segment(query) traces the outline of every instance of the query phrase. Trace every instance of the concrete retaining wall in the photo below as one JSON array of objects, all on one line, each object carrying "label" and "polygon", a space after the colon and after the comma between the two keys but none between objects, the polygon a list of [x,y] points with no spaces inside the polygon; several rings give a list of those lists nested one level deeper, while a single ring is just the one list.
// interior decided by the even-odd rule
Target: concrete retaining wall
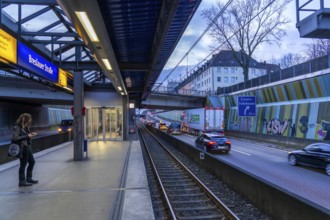
[{"label": "concrete retaining wall", "polygon": [[234,190],[240,193],[249,199],[253,203],[262,210],[274,220],[290,220],[313,219],[330,219],[330,210],[327,210],[296,195],[289,192],[288,191],[243,170],[236,166],[230,165],[218,158],[213,157],[211,154],[205,153],[204,155],[204,159],[200,159],[200,155],[201,151],[193,146],[179,140],[174,137],[169,135],[154,128],[150,127],[149,129],[158,136],[162,138],[182,152],[208,171],[216,176]]}]

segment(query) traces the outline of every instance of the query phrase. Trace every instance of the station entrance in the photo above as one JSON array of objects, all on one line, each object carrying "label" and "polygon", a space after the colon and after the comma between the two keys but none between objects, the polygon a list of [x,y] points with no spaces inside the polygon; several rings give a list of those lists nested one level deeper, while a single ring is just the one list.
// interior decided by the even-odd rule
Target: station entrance
[{"label": "station entrance", "polygon": [[87,108],[87,112],[85,120],[85,130],[86,138],[92,141],[119,140],[123,140],[122,127],[123,115],[122,113],[123,111],[121,107],[91,107]]}]

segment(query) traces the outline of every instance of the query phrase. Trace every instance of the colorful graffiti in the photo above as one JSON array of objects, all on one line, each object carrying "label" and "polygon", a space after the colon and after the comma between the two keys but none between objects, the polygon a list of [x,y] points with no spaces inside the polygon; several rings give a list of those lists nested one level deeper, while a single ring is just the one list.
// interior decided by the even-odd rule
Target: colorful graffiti
[{"label": "colorful graffiti", "polygon": [[303,134],[307,134],[308,130],[308,118],[305,114],[304,116],[301,116],[299,120],[299,121],[301,124],[300,128],[299,128],[301,133]]},{"label": "colorful graffiti", "polygon": [[330,140],[330,122],[323,120],[321,122],[321,127],[317,132],[319,141],[320,140]]},{"label": "colorful graffiti", "polygon": [[288,120],[285,120],[281,122],[279,119],[275,118],[270,120],[265,124],[266,128],[266,132],[269,134],[272,134],[283,135],[284,132],[287,128],[289,123]]},{"label": "colorful graffiti", "polygon": [[231,122],[229,125],[229,129],[232,130],[240,130],[240,122],[238,121],[236,122]]}]

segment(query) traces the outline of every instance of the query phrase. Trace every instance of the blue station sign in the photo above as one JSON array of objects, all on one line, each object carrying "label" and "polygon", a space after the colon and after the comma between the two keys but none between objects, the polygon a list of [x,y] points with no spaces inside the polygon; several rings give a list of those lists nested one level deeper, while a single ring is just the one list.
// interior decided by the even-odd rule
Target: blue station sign
[{"label": "blue station sign", "polygon": [[256,97],[254,96],[238,96],[238,113],[240,117],[249,116],[256,116]]},{"label": "blue station sign", "polygon": [[52,82],[57,83],[58,81],[58,67],[53,64],[28,47],[22,43],[18,42],[17,53],[17,58],[18,62],[17,64],[22,67]]}]

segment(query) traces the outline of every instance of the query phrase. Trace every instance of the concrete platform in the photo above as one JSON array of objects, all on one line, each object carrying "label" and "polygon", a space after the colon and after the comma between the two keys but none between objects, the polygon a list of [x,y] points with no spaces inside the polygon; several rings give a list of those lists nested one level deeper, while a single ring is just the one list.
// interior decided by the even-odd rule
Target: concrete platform
[{"label": "concrete platform", "polygon": [[88,142],[88,158],[83,161],[73,161],[73,143],[69,142],[35,154],[36,163],[33,178],[40,180],[39,184],[27,187],[18,187],[18,169],[19,161],[16,160],[6,164],[0,165],[0,220],[89,220],[132,219],[137,220],[154,219],[153,212],[141,149],[139,141],[108,141],[106,142]]}]

